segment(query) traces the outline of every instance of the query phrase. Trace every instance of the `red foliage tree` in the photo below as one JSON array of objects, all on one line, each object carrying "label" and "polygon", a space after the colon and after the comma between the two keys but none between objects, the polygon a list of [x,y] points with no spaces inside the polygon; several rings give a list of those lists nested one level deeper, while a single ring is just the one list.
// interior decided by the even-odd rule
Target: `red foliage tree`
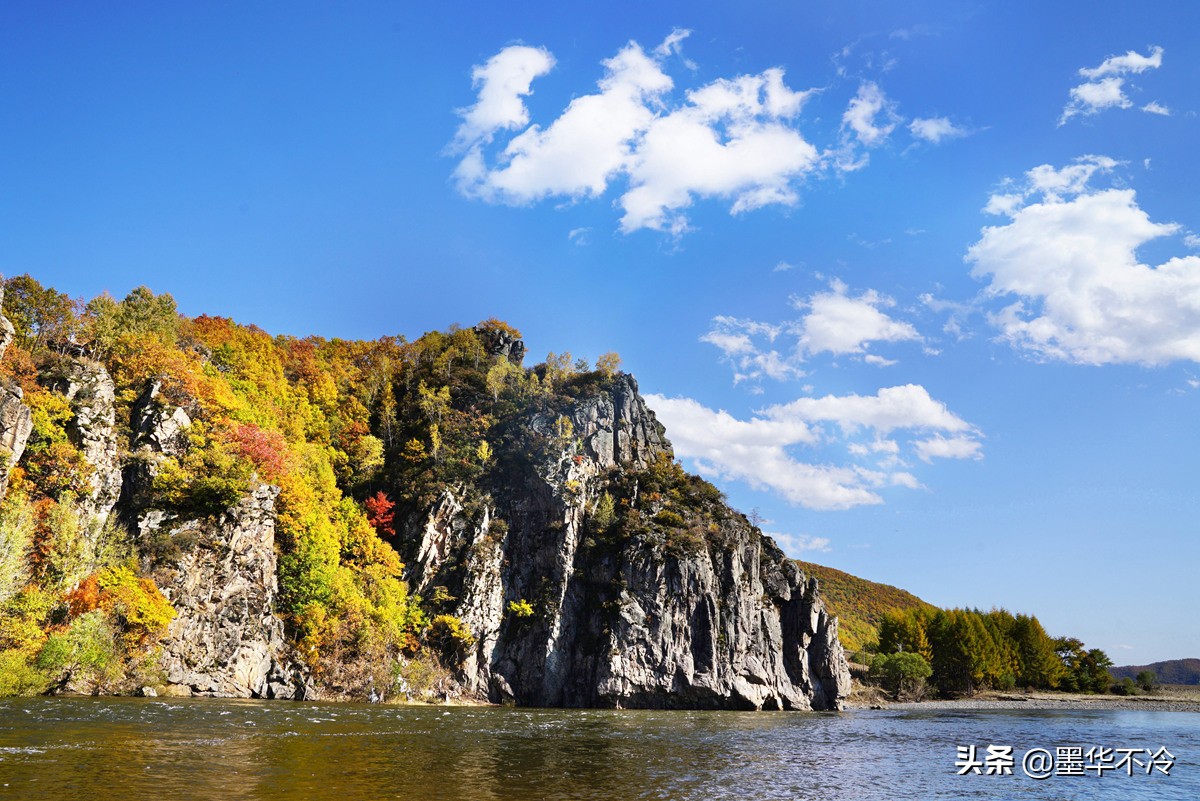
[{"label": "red foliage tree", "polygon": [[283,435],[277,432],[264,430],[253,424],[243,424],[231,432],[231,437],[235,446],[240,454],[253,463],[262,478],[268,481],[275,481],[287,470],[287,445]]},{"label": "red foliage tree", "polygon": [[378,535],[388,537],[395,536],[394,521],[394,504],[382,490],[368,498],[365,503],[369,523],[373,526]]}]

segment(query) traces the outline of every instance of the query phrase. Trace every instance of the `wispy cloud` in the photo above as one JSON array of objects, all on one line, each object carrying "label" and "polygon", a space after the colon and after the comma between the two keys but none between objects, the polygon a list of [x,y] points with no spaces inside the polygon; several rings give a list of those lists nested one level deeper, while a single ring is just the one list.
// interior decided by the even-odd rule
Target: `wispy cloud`
[{"label": "wispy cloud", "polygon": [[[1140,74],[1150,69],[1157,69],[1162,65],[1163,48],[1154,46],[1146,56],[1131,50],[1123,55],[1109,57],[1097,67],[1079,69],[1078,74],[1088,80],[1070,89],[1070,98],[1061,115],[1057,125],[1062,126],[1073,117],[1081,115],[1093,115],[1110,108],[1130,108],[1133,104],[1125,92],[1127,75]],[[1152,102],[1145,110],[1155,113],[1162,113],[1155,110],[1165,108]]]},{"label": "wispy cloud", "polygon": [[[881,389],[874,395],[803,397],[789,403],[770,406],[743,420],[690,399],[651,395],[646,398],[666,426],[679,457],[691,459],[701,473],[720,479],[745,481],[753,488],[772,491],[791,502],[810,508],[832,510],[882,503],[881,490],[888,487],[919,489],[922,485],[912,473],[904,469],[903,452],[908,450],[926,461],[936,458],[978,458],[978,431],[929,395],[923,386],[909,384]],[[825,462],[796,457],[792,450],[826,454]],[[905,448],[894,436],[902,431],[919,437]],[[860,463],[864,456],[874,463],[870,466]]]},{"label": "wispy cloud", "polygon": [[933,117],[929,118],[914,118],[908,126],[910,132],[916,138],[934,144],[939,144],[946,140],[965,137],[973,133],[970,129],[953,124],[947,117]]},{"label": "wispy cloud", "polygon": [[720,349],[723,359],[733,367],[735,383],[764,378],[787,380],[805,376],[804,364],[816,355],[850,356],[879,367],[894,365],[895,361],[868,351],[874,343],[921,342],[922,337],[912,324],[892,317],[888,312],[895,304],[891,298],[871,289],[854,295],[845,283],[835,279],[831,281],[828,290],[816,292],[806,297],[792,297],[791,304],[801,315],[777,324],[727,316],[713,318],[710,330],[699,339]]}]

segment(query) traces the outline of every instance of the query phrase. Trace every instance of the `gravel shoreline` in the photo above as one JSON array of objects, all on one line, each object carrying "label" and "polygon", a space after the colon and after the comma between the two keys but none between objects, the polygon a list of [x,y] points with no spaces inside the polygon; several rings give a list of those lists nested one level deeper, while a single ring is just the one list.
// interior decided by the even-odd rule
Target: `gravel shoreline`
[{"label": "gravel shoreline", "polygon": [[867,709],[878,708],[909,711],[928,710],[981,710],[1004,709],[1069,710],[1130,710],[1184,712],[1200,713],[1200,701],[1148,696],[1058,696],[990,695],[952,700],[934,700],[918,702],[891,702],[874,705],[856,703],[847,705],[847,709]]}]

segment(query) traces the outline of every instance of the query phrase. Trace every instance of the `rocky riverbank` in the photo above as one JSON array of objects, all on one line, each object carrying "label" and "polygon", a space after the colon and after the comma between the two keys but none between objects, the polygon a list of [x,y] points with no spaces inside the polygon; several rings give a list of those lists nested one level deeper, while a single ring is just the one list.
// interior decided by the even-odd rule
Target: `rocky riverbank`
[{"label": "rocky riverbank", "polygon": [[892,710],[989,710],[993,709],[1098,710],[1131,710],[1185,712],[1200,713],[1200,687],[1168,688],[1154,694],[1132,696],[1094,695],[1047,692],[1021,693],[1013,692],[986,692],[956,699],[940,699],[915,702],[890,702],[855,692],[847,703],[846,709],[886,708]]}]

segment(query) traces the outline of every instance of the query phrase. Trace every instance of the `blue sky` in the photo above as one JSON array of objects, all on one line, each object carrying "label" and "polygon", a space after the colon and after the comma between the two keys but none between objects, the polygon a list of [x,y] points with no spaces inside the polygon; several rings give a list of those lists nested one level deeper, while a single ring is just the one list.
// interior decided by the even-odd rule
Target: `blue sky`
[{"label": "blue sky", "polygon": [[726,490],[736,508],[758,511],[791,554],[906,588],[939,605],[1001,606],[1037,614],[1052,633],[1077,635],[1123,664],[1200,655],[1194,612],[1200,428],[1200,166],[1194,156],[1200,122],[1200,9],[1187,4],[981,2],[673,4],[456,4],[440,8],[364,3],[55,4],[7,3],[0,13],[0,273],[29,273],[73,295],[122,294],[141,283],[173,294],[186,314],[221,314],[280,333],[364,338],[421,332],[498,316],[521,328],[534,355],[567,350],[586,359],[616,349],[651,399],[684,461]]}]

